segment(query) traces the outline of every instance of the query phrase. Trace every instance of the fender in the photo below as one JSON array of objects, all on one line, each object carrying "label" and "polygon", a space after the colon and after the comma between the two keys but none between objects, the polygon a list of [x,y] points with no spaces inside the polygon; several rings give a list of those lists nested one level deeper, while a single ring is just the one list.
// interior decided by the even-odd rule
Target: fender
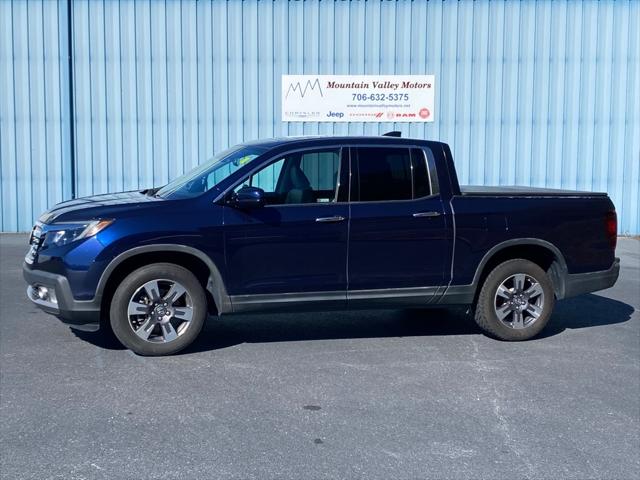
[{"label": "fender", "polygon": [[207,285],[207,289],[213,297],[219,314],[228,313],[232,311],[231,299],[227,293],[220,271],[210,257],[200,250],[190,246],[174,244],[152,244],[132,248],[116,256],[107,266],[100,277],[97,288],[95,299],[100,303],[104,290],[109,278],[115,269],[124,261],[138,255],[153,252],[164,252],[168,251],[188,254],[196,257],[202,261],[208,268],[210,273]]},{"label": "fender", "polygon": [[564,257],[560,250],[553,244],[547,241],[535,238],[519,238],[500,242],[487,251],[476,268],[472,283],[468,285],[449,285],[446,289],[437,303],[442,305],[455,304],[472,304],[474,300],[482,272],[488,262],[497,254],[504,249],[515,246],[539,246],[547,249],[552,252],[556,260],[549,270],[549,275],[552,281],[557,298],[561,299],[565,297],[565,284],[568,272],[566,262]]},{"label": "fender", "polygon": [[555,245],[547,241],[535,238],[520,238],[518,239],[513,239],[502,242],[492,247],[482,258],[475,272],[472,284],[477,287],[480,277],[484,268],[488,262],[493,256],[506,248],[514,246],[538,246],[546,248],[554,254],[559,265],[560,271],[559,273],[566,277],[568,270],[563,254]]}]

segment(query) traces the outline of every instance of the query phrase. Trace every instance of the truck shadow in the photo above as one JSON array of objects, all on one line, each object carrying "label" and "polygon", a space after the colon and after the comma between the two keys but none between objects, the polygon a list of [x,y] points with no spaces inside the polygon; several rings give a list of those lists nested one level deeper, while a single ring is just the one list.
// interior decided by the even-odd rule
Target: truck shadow
[{"label": "truck shadow", "polygon": [[[313,313],[245,315],[238,315],[209,320],[198,339],[181,354],[185,354],[220,349],[244,343],[260,343],[340,339],[459,335],[477,335],[481,333],[471,317],[462,308],[434,309],[317,312]],[[555,311],[547,327],[537,338],[541,339],[560,334],[567,329],[578,329],[616,324],[628,321],[634,311],[634,307],[622,302],[593,294],[589,294],[557,303]],[[124,349],[112,335],[75,331],[78,337],[105,349]]]}]

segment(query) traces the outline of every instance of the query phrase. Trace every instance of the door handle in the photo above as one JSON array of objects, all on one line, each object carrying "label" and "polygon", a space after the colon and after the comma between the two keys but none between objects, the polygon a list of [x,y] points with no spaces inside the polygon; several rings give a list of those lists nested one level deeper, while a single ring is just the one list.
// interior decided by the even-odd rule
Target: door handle
[{"label": "door handle", "polygon": [[332,223],[344,221],[346,219],[342,216],[333,216],[329,217],[319,217],[314,221],[321,223]]},{"label": "door handle", "polygon": [[413,213],[412,217],[437,217],[441,215],[441,213],[436,211],[430,211],[426,212],[421,212]]}]

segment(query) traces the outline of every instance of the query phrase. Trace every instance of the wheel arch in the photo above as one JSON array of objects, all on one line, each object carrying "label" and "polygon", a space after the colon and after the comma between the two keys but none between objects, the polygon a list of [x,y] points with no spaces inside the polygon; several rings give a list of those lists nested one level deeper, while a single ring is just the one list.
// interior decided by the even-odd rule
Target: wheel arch
[{"label": "wheel arch", "polygon": [[534,238],[511,239],[500,243],[491,248],[483,257],[476,270],[472,284],[474,288],[474,304],[477,299],[482,284],[491,271],[502,262],[513,259],[522,258],[537,264],[547,272],[552,283],[556,298],[561,299],[565,297],[565,283],[567,272],[567,266],[563,253],[553,244],[544,240]]},{"label": "wheel arch", "polygon": [[186,245],[166,244],[152,244],[133,248],[117,256],[107,265],[100,278],[96,291],[96,296],[103,312],[109,308],[110,301],[120,280],[137,268],[153,263],[173,263],[187,268],[194,273],[205,289],[210,312],[217,314],[227,313],[231,311],[231,303],[219,270],[210,257],[200,250]]}]

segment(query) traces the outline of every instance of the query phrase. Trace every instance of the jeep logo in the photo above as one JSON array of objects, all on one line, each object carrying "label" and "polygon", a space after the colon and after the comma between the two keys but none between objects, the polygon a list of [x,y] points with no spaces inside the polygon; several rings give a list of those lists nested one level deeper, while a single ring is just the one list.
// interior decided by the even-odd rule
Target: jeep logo
[{"label": "jeep logo", "polygon": [[344,113],[342,112],[335,112],[329,111],[329,114],[328,112],[327,117],[332,118],[330,117],[338,118],[342,118],[344,117]]}]

